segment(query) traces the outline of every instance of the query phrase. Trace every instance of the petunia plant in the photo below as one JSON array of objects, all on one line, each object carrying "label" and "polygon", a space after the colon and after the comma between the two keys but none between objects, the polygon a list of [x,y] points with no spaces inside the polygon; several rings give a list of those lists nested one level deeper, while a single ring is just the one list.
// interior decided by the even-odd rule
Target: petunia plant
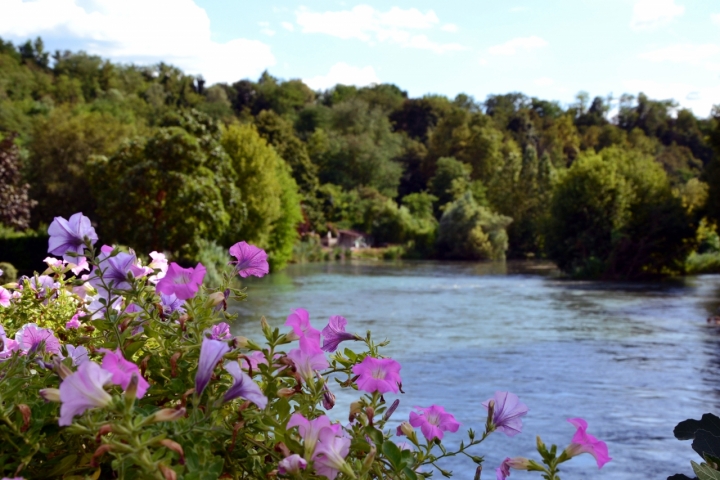
[{"label": "petunia plant", "polygon": [[[406,479],[428,478],[434,470],[449,477],[452,456],[465,455],[477,463],[479,479],[484,459],[473,450],[495,431],[511,436],[520,432],[527,407],[511,392],[498,392],[484,404],[488,416],[477,419],[482,435],[469,428],[468,439],[452,450],[442,445],[446,435],[456,435],[462,425],[440,405],[416,406],[397,429],[387,426],[404,394],[400,363],[381,354],[384,343],[376,343],[369,331],[365,336],[347,331],[348,319],[333,315],[321,331],[312,326],[309,312],[299,307],[289,314],[284,329],[270,327],[263,318],[259,324],[265,340],[262,344],[230,332],[234,316],[227,311],[228,302],[247,298],[235,279],[268,274],[267,254],[259,248],[241,241],[230,248],[228,266],[219,289],[204,288],[204,265],[182,266],[167,260],[161,252],[150,252],[147,265],[134,251],[106,244],[95,250],[98,238],[89,220],[79,212],[68,219],[56,218],[50,226],[48,269],[0,288],[0,478],[117,478],[206,480],[219,478]],[[600,466],[609,460],[606,445],[588,433],[583,419],[569,419],[578,431],[561,455],[538,442],[542,463],[518,457],[506,459],[496,470],[497,478],[506,478],[512,469],[536,470],[549,479],[557,479],[558,465],[581,453],[591,453]],[[353,390],[358,399],[351,404],[347,423],[333,422],[326,412],[334,407],[337,389]]]}]

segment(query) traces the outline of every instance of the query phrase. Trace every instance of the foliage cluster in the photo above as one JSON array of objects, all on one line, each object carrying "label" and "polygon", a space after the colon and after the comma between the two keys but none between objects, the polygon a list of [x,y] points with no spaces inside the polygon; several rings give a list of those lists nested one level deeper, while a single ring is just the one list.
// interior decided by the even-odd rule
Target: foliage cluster
[{"label": "foliage cluster", "polygon": [[[110,239],[140,249],[163,247],[184,262],[198,257],[202,245],[212,242],[227,248],[230,238],[245,237],[267,249],[276,266],[288,261],[298,240],[352,228],[372,236],[376,245],[401,244],[407,256],[469,259],[549,257],[567,271],[611,277],[680,272],[697,235],[694,230],[704,216],[712,229],[720,218],[718,150],[720,146],[720,113],[703,120],[672,102],[652,100],[643,94],[591,99],[584,91],[568,106],[516,93],[488,96],[483,103],[461,93],[454,99],[433,95],[413,99],[395,85],[383,84],[359,88],[341,85],[316,93],[299,80],[282,81],[265,72],[258,80],[206,86],[204,81],[165,64],[147,67],[115,64],[82,52],[57,52],[50,57],[39,39],[17,47],[5,41],[0,47],[0,134],[18,132],[16,143],[24,168],[23,182],[29,183],[29,201],[37,201],[30,220],[31,228],[82,209]],[[602,228],[592,232],[587,225],[570,228],[572,209],[561,208],[572,188],[585,188],[598,181],[605,188],[579,196],[576,206],[601,215]],[[484,217],[471,228],[451,224],[451,218]],[[678,226],[678,233],[649,242],[644,232],[669,232]],[[632,170],[655,164],[647,176]],[[683,213],[669,196],[682,199]],[[609,118],[610,107],[617,107],[617,116]],[[2,223],[25,228],[12,219]],[[431,197],[431,215],[425,207]],[[477,206],[466,200],[468,192]]]}]

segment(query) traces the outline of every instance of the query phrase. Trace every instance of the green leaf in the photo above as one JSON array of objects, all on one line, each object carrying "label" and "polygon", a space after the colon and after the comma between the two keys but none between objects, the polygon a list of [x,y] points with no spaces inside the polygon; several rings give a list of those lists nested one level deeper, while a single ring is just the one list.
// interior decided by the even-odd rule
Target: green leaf
[{"label": "green leaf", "polygon": [[418,477],[414,471],[407,467],[405,468],[404,468],[403,472],[408,479],[413,480],[417,480]]},{"label": "green leaf", "polygon": [[136,341],[129,344],[129,345],[124,348],[125,355],[128,359],[132,357],[143,345],[145,345],[146,341]]},{"label": "green leaf", "polygon": [[692,467],[699,480],[720,480],[720,472],[712,468],[708,465],[704,463],[700,465],[691,460]]},{"label": "green leaf", "polygon": [[382,445],[382,450],[387,459],[389,460],[396,470],[398,470],[400,466],[402,458],[400,450],[394,442],[390,441],[385,441]]}]

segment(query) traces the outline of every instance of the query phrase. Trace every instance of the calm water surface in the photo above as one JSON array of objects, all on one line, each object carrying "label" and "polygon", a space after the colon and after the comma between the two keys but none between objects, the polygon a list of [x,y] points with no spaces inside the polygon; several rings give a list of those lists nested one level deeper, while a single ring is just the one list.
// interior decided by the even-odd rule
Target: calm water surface
[{"label": "calm water surface", "polygon": [[[392,418],[397,423],[406,419],[412,406],[442,405],[462,423],[460,432],[445,436],[450,446],[459,443],[468,427],[481,431],[486,412],[480,404],[498,390],[512,390],[530,409],[521,434],[511,439],[496,432],[473,452],[486,455],[484,479],[495,479],[494,469],[505,456],[534,456],[535,434],[564,449],[575,430],[565,419],[578,416],[588,420],[590,433],[607,442],[613,460],[599,471],[590,455],[583,455],[564,465],[562,479],[664,479],[673,473],[691,473],[689,462],[697,459],[688,442],[677,441],[671,432],[677,422],[710,411],[720,412],[720,328],[706,326],[705,318],[720,305],[720,276],[710,275],[669,282],[641,284],[580,282],[564,280],[528,264],[401,263],[295,264],[283,272],[246,283],[250,300],[232,307],[240,314],[235,333],[257,337],[259,317],[265,315],[272,326],[281,326],[292,308],[307,308],[314,326],[322,330],[330,315],[344,315],[348,320],[348,329],[362,334],[370,328],[375,336],[392,341],[384,352],[401,363],[405,395],[385,396],[389,403],[399,397],[402,403]],[[473,479],[473,462],[453,459],[442,466],[454,470],[454,478]],[[329,415],[346,422],[349,402],[358,394],[337,392],[339,401]],[[512,471],[512,479],[541,478],[535,473]]]}]

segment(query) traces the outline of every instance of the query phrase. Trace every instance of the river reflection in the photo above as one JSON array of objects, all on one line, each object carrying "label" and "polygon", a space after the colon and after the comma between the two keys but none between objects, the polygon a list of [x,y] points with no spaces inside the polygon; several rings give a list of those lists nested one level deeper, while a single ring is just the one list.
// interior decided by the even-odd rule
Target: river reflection
[{"label": "river reflection", "polygon": [[[494,469],[505,456],[534,456],[535,434],[542,434],[543,441],[565,447],[575,430],[565,419],[580,416],[590,422],[589,432],[607,442],[613,460],[598,472],[593,458],[586,454],[564,465],[562,479],[586,478],[607,479],[665,478],[672,473],[691,473],[689,461],[697,459],[688,442],[677,441],[671,432],[677,422],[710,411],[720,412],[720,328],[707,326],[705,318],[720,306],[720,276],[703,276],[651,284],[596,283],[561,280],[542,264],[401,262],[292,265],[284,272],[246,282],[250,300],[231,307],[241,315],[234,331],[257,338],[259,316],[265,315],[271,325],[280,327],[292,308],[307,308],[315,328],[322,329],[330,315],[344,315],[348,320],[348,329],[362,334],[369,329],[377,336],[391,340],[384,353],[401,362],[405,394],[392,420],[406,419],[412,406],[444,405],[466,428],[482,429],[485,412],[480,404],[498,390],[512,390],[531,408],[520,435],[510,438],[494,433],[475,453],[486,454],[484,478],[494,478]],[[455,478],[473,478],[473,463],[454,459],[442,467],[454,470]],[[357,395],[338,393],[338,403],[329,415],[345,422],[349,402]],[[537,474],[513,471],[512,478],[540,478]],[[463,439],[460,433],[446,436],[451,445]]]}]

